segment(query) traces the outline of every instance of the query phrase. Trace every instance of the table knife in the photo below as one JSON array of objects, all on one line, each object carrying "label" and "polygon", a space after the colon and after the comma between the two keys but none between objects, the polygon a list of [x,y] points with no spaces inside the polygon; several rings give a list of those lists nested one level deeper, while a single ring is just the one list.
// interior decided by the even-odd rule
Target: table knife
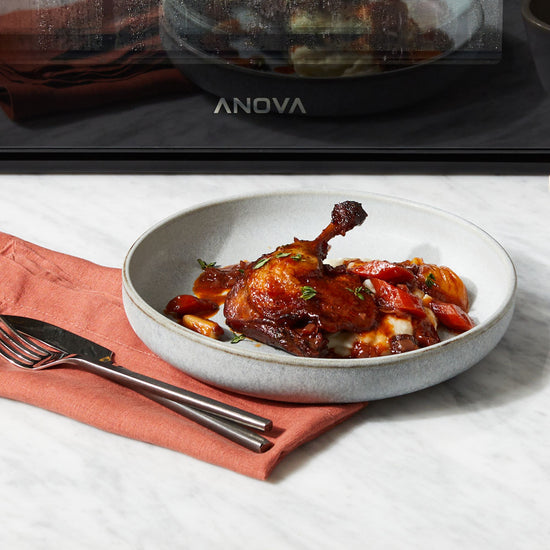
[{"label": "table knife", "polygon": [[[133,387],[131,388],[150,399],[228,438],[237,443],[257,452],[264,452],[273,446],[270,441],[245,427],[249,426],[264,431],[269,431],[273,425],[271,421],[248,412],[194,393],[177,388],[190,397],[190,403],[186,404]],[[122,372],[130,373],[135,376],[143,376],[113,364],[113,351],[94,342],[55,325],[42,321],[30,318],[18,316],[2,315],[6,320],[17,330],[85,360],[103,367],[107,365]],[[159,381],[157,382],[167,387],[172,387]]]}]

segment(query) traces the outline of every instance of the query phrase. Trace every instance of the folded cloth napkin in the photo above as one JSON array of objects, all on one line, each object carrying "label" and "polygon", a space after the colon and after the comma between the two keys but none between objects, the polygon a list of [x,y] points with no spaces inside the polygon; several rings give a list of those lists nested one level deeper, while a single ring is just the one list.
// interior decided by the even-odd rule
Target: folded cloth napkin
[{"label": "folded cloth napkin", "polygon": [[28,0],[18,4],[32,9],[14,9],[4,14],[0,9],[0,105],[11,119],[20,121],[47,114],[91,108],[119,102],[129,103],[151,97],[192,91],[193,86],[169,61],[162,47],[159,35],[159,0]]},{"label": "folded cloth napkin", "polygon": [[257,479],[266,479],[280,460],[292,450],[323,433],[363,408],[365,404],[327,405],[301,405],[250,398],[214,388],[187,375],[158,358],[140,341],[127,321],[121,299],[121,271],[40,247],[0,232],[0,314],[22,315],[55,324],[112,349],[116,363],[141,373],[250,411],[273,420],[274,428],[267,436],[275,445],[267,452],[258,454],[243,448],[134,392],[98,376],[68,367],[30,373],[13,366],[0,357],[0,396],[20,401],[64,415],[106,431],[172,449]]}]

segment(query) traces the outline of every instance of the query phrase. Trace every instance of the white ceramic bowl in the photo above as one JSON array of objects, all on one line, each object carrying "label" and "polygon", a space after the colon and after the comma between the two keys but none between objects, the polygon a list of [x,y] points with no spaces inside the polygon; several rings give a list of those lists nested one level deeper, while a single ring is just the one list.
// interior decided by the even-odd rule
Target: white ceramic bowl
[{"label": "white ceramic bowl", "polygon": [[[333,191],[254,195],[200,205],[175,215],[157,224],[140,237],[128,252],[123,269],[123,298],[127,316],[136,333],[152,351],[168,362],[192,376],[214,385],[252,396],[295,402],[355,402],[385,398],[415,391],[442,382],[472,367],[494,348],[505,332],[512,317],[516,287],[515,269],[505,250],[489,235],[471,223],[448,213],[419,204],[384,196]],[[295,238],[312,239],[329,223],[333,205],[344,200],[357,200],[368,213],[367,221],[344,236],[333,239],[329,258],[360,257],[399,261],[418,256],[428,262],[449,266],[463,278],[471,297],[471,316],[477,324],[474,329],[430,347],[398,355],[361,359],[320,359],[296,357],[262,344],[246,340],[233,345],[229,341],[231,334],[224,325],[221,313],[217,319],[228,332],[226,342],[209,339],[179,325],[162,314],[169,300],[178,294],[191,293],[193,283],[200,272],[197,258],[223,265],[254,259]]]}]

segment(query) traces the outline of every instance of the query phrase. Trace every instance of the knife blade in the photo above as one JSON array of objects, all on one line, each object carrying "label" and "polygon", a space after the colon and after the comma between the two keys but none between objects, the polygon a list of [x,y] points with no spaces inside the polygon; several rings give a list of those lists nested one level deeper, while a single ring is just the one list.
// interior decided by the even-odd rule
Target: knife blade
[{"label": "knife blade", "polygon": [[106,363],[113,363],[113,353],[111,350],[60,327],[38,320],[26,317],[6,315],[1,316],[8,321],[14,328],[29,335],[44,341],[65,351],[79,355],[93,362]]},{"label": "knife blade", "polygon": [[[177,402],[144,390],[131,388],[156,402],[256,452],[264,452],[272,447],[272,443],[258,434],[234,422],[236,422],[268,432],[272,427],[272,421],[236,408],[179,388],[180,391],[191,396],[190,403]],[[107,366],[146,379],[143,376],[115,365],[113,352],[107,348],[58,326],[39,320],[25,317],[9,315],[1,315],[15,329],[28,335],[99,366]],[[158,381],[154,381],[169,388],[173,387]],[[231,418],[225,416],[225,411],[229,411]],[[207,409],[201,409],[204,401]],[[223,406],[219,412],[217,405]]]}]

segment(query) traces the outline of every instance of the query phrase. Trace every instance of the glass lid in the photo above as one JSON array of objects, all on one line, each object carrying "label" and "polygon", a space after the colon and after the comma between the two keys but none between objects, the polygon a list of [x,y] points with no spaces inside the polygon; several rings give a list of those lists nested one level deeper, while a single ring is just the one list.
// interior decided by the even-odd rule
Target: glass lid
[{"label": "glass lid", "polygon": [[318,78],[372,75],[435,61],[456,61],[449,55],[461,50],[483,25],[483,11],[479,0],[164,0],[161,22],[165,46],[172,56],[185,57],[188,62],[224,62],[250,70],[268,72],[283,76],[307,78]]}]

